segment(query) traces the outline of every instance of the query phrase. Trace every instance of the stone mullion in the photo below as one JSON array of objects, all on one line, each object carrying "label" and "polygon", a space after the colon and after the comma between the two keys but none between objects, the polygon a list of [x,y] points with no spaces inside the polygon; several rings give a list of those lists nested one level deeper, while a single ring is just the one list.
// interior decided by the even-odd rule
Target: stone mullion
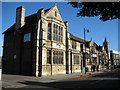
[{"label": "stone mullion", "polygon": [[53,71],[52,69],[53,61],[53,34],[54,26],[54,22],[52,22],[51,25],[51,76]]}]

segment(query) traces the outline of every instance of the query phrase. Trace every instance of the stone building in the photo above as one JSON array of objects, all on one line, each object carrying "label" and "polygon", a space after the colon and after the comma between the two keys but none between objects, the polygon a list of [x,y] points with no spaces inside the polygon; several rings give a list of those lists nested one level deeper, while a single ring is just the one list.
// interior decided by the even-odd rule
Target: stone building
[{"label": "stone building", "polygon": [[[95,43],[94,42],[85,40],[74,35],[68,32],[68,23],[63,20],[58,8],[56,4],[51,8],[44,10],[43,8],[38,10],[38,12],[34,14],[29,16],[25,16],[25,7],[21,6],[16,9],[16,21],[14,25],[13,25],[4,32],[3,31],[4,37],[4,42],[2,66],[3,73],[16,74],[26,75],[41,76],[49,75],[62,74],[68,74],[78,72],[82,72],[83,67],[85,67],[89,69],[86,71],[90,71],[91,64],[100,65],[101,70],[102,69],[106,66],[105,65],[109,59],[109,44],[105,38],[105,40],[103,44],[103,46],[99,46]],[[83,57],[85,53],[86,58],[84,63]]]},{"label": "stone building", "polygon": [[110,54],[111,60],[111,65],[110,63],[111,69],[113,69],[119,67],[120,67],[120,52],[118,51],[111,50],[110,52],[111,56]]}]

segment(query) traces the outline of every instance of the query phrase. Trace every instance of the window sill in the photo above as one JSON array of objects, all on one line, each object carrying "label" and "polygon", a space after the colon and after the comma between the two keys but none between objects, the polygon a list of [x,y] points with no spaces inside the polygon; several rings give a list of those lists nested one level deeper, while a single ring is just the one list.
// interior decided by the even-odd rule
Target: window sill
[{"label": "window sill", "polygon": [[60,44],[64,44],[63,45],[65,44],[62,42],[60,42],[52,40],[47,40],[48,42],[52,42]]}]

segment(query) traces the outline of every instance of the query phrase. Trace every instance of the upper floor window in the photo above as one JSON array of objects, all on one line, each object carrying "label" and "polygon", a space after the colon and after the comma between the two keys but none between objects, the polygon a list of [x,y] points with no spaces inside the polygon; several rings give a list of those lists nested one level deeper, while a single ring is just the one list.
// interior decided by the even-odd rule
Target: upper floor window
[{"label": "upper floor window", "polygon": [[74,41],[72,41],[72,48],[75,49],[76,49],[76,42]]},{"label": "upper floor window", "polygon": [[55,24],[54,25],[53,38],[53,40],[61,42],[63,41],[63,27],[59,26]]},{"label": "upper floor window", "polygon": [[24,42],[27,42],[31,40],[31,33],[26,33],[28,34],[24,34]]},{"label": "upper floor window", "polygon": [[48,35],[47,36],[48,40],[51,40],[51,23],[49,23],[48,26]]},{"label": "upper floor window", "polygon": [[55,17],[57,17],[57,11],[55,11]]}]

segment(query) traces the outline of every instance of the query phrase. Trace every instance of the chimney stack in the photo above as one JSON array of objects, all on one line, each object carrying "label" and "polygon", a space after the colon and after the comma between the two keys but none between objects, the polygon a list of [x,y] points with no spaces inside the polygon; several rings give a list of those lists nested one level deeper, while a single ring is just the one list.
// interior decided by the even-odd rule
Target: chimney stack
[{"label": "chimney stack", "polygon": [[25,22],[25,7],[23,6],[21,6],[17,8],[16,11],[16,20],[15,29],[19,29],[24,26]]}]

